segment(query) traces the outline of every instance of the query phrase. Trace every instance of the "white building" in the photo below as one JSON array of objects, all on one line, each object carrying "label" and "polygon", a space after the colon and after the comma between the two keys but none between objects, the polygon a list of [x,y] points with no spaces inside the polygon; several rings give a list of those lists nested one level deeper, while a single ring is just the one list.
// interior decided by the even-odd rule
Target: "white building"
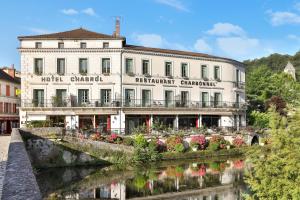
[{"label": "white building", "polygon": [[104,131],[129,132],[132,128],[143,124],[149,127],[156,121],[163,123],[167,126],[177,128],[188,128],[204,126],[214,126],[229,127],[246,125],[245,112],[245,69],[242,63],[234,60],[198,53],[138,46],[128,45],[125,38],[120,36],[119,22],[117,20],[116,29],[113,35],[108,35],[92,32],[81,28],[69,31],[51,34],[19,37],[20,42],[22,89],[22,105],[20,113],[21,126],[32,120],[44,120],[49,119],[62,123],[68,128],[83,128],[88,126],[99,127]]}]

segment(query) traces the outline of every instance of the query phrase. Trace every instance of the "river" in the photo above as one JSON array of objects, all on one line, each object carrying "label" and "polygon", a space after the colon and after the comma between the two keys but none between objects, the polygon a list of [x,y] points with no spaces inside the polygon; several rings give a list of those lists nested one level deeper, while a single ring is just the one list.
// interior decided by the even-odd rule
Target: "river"
[{"label": "river", "polygon": [[209,160],[196,160],[169,162],[164,162],[147,166],[133,167],[129,167],[125,170],[115,166],[101,167],[56,168],[44,170],[38,170],[37,179],[43,198],[52,200],[59,199],[110,199],[121,200],[130,199],[149,200],[153,199],[192,200],[233,200],[242,199],[242,194],[247,192],[243,178],[246,166],[243,158],[232,158],[215,161]]}]

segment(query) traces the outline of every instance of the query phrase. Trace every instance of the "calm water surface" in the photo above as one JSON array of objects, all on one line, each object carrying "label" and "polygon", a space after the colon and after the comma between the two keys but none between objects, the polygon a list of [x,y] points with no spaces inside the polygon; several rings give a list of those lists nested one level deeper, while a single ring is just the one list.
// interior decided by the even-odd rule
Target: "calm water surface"
[{"label": "calm water surface", "polygon": [[140,167],[124,170],[120,170],[113,166],[101,168],[61,168],[46,170],[40,170],[37,176],[37,180],[44,198],[47,199],[114,199],[118,200],[133,199],[149,199],[196,200],[216,200],[224,199],[232,200],[241,199],[241,194],[246,192],[246,186],[243,180],[243,176],[245,169],[245,163],[243,159],[238,158],[221,161],[189,161],[161,163],[154,166],[148,166]]}]

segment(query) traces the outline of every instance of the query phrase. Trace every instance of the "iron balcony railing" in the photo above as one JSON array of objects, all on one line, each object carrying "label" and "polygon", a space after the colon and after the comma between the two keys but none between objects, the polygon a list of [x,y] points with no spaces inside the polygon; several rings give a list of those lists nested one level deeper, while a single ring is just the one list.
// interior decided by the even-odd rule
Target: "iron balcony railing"
[{"label": "iron balcony railing", "polygon": [[41,100],[34,100],[22,100],[22,107],[49,107],[47,108],[56,107],[114,107],[138,108],[196,108],[235,108],[239,109],[246,108],[246,104],[239,102],[217,101],[192,101],[170,100],[166,100],[144,99],[130,99],[119,101],[121,100],[116,100],[104,101],[100,99],[95,99],[82,101],[74,100],[56,100],[54,101],[49,99]]},{"label": "iron balcony railing", "polygon": [[233,87],[239,89],[245,89],[245,82],[233,82]]}]

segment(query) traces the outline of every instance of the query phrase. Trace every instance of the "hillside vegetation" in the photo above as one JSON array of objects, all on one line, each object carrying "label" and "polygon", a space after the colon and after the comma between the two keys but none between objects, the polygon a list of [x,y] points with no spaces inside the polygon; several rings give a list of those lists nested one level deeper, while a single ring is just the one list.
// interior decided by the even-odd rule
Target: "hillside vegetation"
[{"label": "hillside vegetation", "polygon": [[290,61],[294,66],[296,70],[296,74],[298,82],[299,82],[300,78],[300,51],[293,55],[287,55],[277,54],[279,53],[272,54],[266,57],[258,58],[260,59],[248,60],[244,61],[247,71],[249,71],[253,68],[261,66],[266,66],[272,70],[272,71],[277,72],[283,71],[288,61]]}]

